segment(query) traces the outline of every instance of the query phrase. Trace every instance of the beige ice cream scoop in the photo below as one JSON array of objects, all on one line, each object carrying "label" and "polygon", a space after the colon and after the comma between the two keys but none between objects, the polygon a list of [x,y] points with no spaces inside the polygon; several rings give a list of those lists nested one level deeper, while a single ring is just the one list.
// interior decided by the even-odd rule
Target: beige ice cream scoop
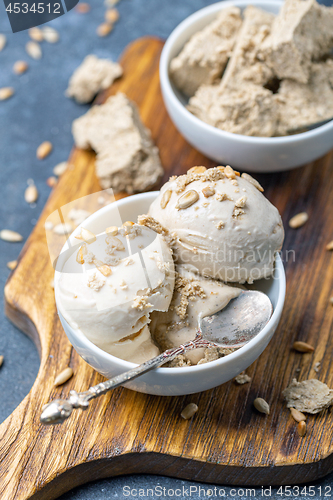
[{"label": "beige ice cream scoop", "polygon": [[105,351],[122,359],[140,363],[158,354],[159,350],[152,341],[148,327],[151,311],[168,311],[174,288],[174,267],[172,253],[163,237],[146,227],[135,224],[117,228],[111,228],[93,238],[84,230],[80,233],[84,239],[78,240],[78,247],[72,250],[61,271],[57,273],[55,291],[58,308],[62,315],[72,328],[79,330],[92,342]]},{"label": "beige ice cream scoop", "polygon": [[240,176],[230,167],[220,167],[208,169],[204,167],[193,167],[187,174],[172,178],[162,187],[159,195],[150,207],[149,214],[163,226],[167,228],[174,238],[174,255],[176,263],[205,276],[216,278],[226,282],[251,283],[255,280],[270,276],[273,271],[276,252],[281,249],[284,237],[283,224],[278,210],[265,197],[259,184],[248,175]]}]

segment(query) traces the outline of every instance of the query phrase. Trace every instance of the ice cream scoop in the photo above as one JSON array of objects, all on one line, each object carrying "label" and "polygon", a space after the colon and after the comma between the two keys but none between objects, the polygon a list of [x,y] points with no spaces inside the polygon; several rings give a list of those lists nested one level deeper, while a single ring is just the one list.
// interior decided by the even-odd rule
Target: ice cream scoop
[{"label": "ice cream scoop", "polygon": [[226,282],[251,283],[256,280],[272,275],[276,252],[281,249],[284,237],[283,224],[277,208],[272,205],[262,193],[263,190],[257,181],[247,174],[240,175],[228,166],[208,169],[204,167],[193,167],[187,174],[172,178],[162,187],[159,195],[150,206],[149,214],[170,232],[174,240],[174,256],[176,262],[202,275],[219,279]]},{"label": "ice cream scoop", "polygon": [[148,327],[151,311],[168,311],[174,288],[174,267],[172,253],[163,236],[146,227],[131,223],[126,223],[122,228],[110,227],[103,233],[96,236],[82,227],[77,247],[69,249],[69,256],[61,270],[56,272],[55,289],[56,299],[59,310],[71,327],[82,332],[90,341],[105,351],[122,359],[140,363],[158,354],[159,350],[152,341]]}]

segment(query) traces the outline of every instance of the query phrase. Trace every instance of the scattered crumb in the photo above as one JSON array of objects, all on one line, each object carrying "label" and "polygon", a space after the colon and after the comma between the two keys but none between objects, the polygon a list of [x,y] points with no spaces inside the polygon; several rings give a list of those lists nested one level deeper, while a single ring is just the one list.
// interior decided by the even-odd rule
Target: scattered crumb
[{"label": "scattered crumb", "polygon": [[240,374],[235,377],[235,379],[234,379],[237,384],[242,385],[250,382],[251,381],[251,377],[246,374],[245,372],[241,372]]}]

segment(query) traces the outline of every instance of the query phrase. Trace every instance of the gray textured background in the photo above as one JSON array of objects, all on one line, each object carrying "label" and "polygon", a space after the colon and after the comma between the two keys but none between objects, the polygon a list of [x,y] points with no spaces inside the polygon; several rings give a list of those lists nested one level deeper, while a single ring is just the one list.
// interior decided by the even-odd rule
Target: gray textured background
[{"label": "gray textured background", "polygon": [[[19,232],[27,239],[50,193],[50,189],[45,182],[52,173],[52,168],[58,163],[67,159],[73,143],[70,131],[73,119],[84,113],[88,108],[63,97],[69,77],[85,56],[90,53],[116,60],[129,42],[143,35],[156,35],[165,39],[177,24],[194,11],[211,3],[211,0],[121,0],[117,7],[121,17],[111,35],[100,39],[96,34],[96,28],[103,20],[104,8],[102,0],[90,0],[91,10],[88,14],[81,15],[73,11],[51,23],[60,33],[61,39],[57,45],[42,43],[43,59],[35,62],[26,55],[24,47],[29,38],[27,32],[11,34],[3,4],[0,0],[0,32],[6,33],[8,41],[6,48],[0,53],[0,87],[11,86],[15,88],[15,97],[0,103],[0,229],[9,228]],[[3,293],[0,297],[0,354],[4,354],[5,360],[0,372],[0,421],[4,420],[16,407],[28,392],[32,385],[38,370],[39,360],[35,347],[27,337],[10,324],[3,314]],[[134,488],[153,488],[158,485],[170,489],[195,486],[199,483],[145,475],[121,477],[89,484],[76,489],[61,497],[62,500],[103,500],[113,498],[135,498],[123,495],[123,486]],[[0,240],[0,281],[2,289],[9,273],[6,263],[17,258],[24,243],[11,244]],[[33,209],[25,203],[23,195],[29,178],[34,179],[40,194],[37,204]],[[43,140],[50,140],[54,146],[52,154],[43,161],[36,160],[36,148]],[[30,67],[27,73],[21,76],[13,75],[12,66],[19,59],[28,60]],[[316,484],[316,499],[324,495],[324,488],[333,485],[333,473]],[[226,487],[225,493],[237,499],[246,495],[244,491],[231,491]],[[177,491],[174,496],[166,491],[165,498],[187,498],[186,492]],[[277,499],[286,497],[277,494],[277,489],[272,489],[272,497]],[[256,489],[256,496],[261,498],[261,489]],[[201,484],[207,493],[210,486]],[[326,0],[326,5],[332,5],[332,0]],[[199,494],[192,493],[192,498],[198,498]],[[333,492],[325,491],[333,497]]]}]

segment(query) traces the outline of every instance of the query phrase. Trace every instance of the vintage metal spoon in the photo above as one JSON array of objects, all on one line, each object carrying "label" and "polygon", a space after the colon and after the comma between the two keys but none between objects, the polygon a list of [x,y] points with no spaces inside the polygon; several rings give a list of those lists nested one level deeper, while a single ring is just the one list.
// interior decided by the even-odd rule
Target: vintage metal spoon
[{"label": "vintage metal spoon", "polygon": [[227,307],[212,316],[203,318],[199,322],[199,329],[194,340],[175,348],[170,349],[138,366],[109,380],[99,384],[82,393],[71,390],[69,400],[58,399],[47,404],[43,409],[40,420],[44,424],[56,424],[61,423],[70,416],[74,408],[87,409],[90,400],[139,376],[172,360],[178,355],[193,349],[205,347],[217,347],[230,348],[243,346],[260,333],[271,317],[273,309],[270,300],[266,294],[258,291],[245,291],[229,303]]}]

